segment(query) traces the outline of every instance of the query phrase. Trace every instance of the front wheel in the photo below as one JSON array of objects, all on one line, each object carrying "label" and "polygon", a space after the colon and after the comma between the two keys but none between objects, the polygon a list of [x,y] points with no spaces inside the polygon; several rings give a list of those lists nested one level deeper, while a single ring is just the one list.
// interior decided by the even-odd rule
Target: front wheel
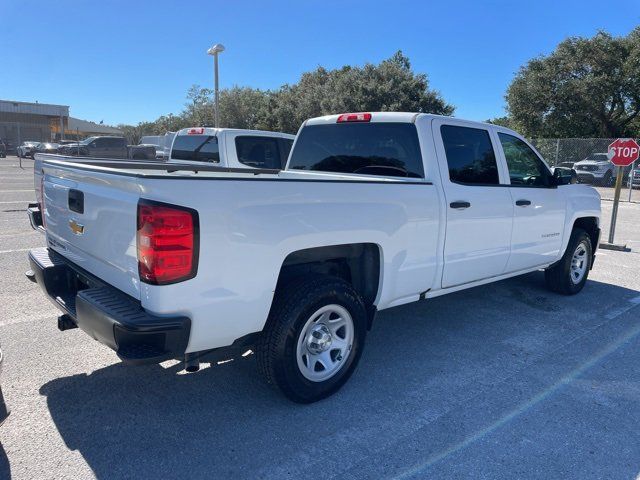
[{"label": "front wheel", "polygon": [[572,295],[581,291],[587,280],[589,271],[591,267],[592,255],[592,245],[590,237],[584,230],[577,228],[573,230],[565,252],[561,260],[551,267],[545,269],[545,278],[548,288],[555,292],[567,295]]},{"label": "front wheel", "polygon": [[350,284],[336,277],[320,275],[290,283],[277,292],[257,353],[259,365],[268,382],[274,384],[291,400],[301,403],[311,403],[327,397],[339,390],[349,378],[357,366],[364,344],[366,333],[366,311],[363,301]]},{"label": "front wheel", "polygon": [[611,171],[610,170],[605,173],[605,174],[601,182],[602,185],[608,187],[612,186],[614,182],[613,179],[613,175]]}]

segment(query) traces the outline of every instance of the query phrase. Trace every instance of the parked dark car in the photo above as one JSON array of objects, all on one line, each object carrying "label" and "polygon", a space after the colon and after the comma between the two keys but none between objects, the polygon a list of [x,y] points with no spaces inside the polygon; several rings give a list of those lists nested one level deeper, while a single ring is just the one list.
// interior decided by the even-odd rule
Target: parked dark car
[{"label": "parked dark car", "polygon": [[39,143],[35,148],[35,153],[54,153],[52,154],[58,153],[59,144],[55,143],[50,143],[42,142],[44,143]]},{"label": "parked dark car", "polygon": [[5,143],[0,138],[0,158],[5,158],[7,154],[7,151]]},{"label": "parked dark car", "polygon": [[94,136],[79,142],[60,146],[58,152],[63,155],[106,158],[131,159],[155,159],[156,153],[155,148],[149,145],[133,146],[128,146],[124,137],[106,136]]}]

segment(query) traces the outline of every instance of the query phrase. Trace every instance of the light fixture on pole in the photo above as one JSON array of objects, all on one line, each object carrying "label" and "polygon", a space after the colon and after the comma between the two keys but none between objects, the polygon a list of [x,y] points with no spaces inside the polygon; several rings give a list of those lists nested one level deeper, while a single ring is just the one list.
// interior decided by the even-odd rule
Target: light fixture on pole
[{"label": "light fixture on pole", "polygon": [[218,54],[224,51],[225,47],[221,44],[215,44],[207,50],[207,54],[214,56],[214,75],[215,115],[215,128],[219,127],[219,91],[218,68]]}]

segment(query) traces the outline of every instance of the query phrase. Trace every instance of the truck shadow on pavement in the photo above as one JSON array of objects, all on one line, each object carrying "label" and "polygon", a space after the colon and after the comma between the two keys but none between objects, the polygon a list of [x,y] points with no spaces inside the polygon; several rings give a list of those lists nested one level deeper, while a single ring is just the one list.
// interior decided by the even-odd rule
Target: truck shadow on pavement
[{"label": "truck shadow on pavement", "polygon": [[294,405],[261,380],[252,356],[209,367],[193,374],[181,374],[179,365],[132,367],[116,364],[85,374],[56,379],[41,387],[40,393],[46,396],[51,415],[68,448],[79,451],[98,478],[265,478],[298,478],[304,476],[339,477],[501,477],[528,476],[532,471],[545,478],[613,477],[634,479],[640,470],[640,328],[633,300],[640,292],[590,280],[581,295],[566,298],[545,291],[541,274],[537,273],[382,312],[369,335],[360,367],[339,394],[313,405]]}]

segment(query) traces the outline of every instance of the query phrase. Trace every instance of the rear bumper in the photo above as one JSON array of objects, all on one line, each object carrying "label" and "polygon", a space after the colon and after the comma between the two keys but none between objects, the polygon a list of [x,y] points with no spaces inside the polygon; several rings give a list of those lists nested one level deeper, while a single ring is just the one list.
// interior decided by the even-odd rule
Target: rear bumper
[{"label": "rear bumper", "polygon": [[71,318],[74,323],[93,338],[114,350],[124,362],[135,364],[157,363],[169,359],[183,357],[188,343],[191,323],[189,318],[183,316],[161,317],[150,314],[143,309],[140,302],[98,279],[47,247],[29,251],[29,260],[35,279],[52,302],[62,311]]},{"label": "rear bumper", "polygon": [[44,230],[42,218],[42,214],[38,203],[29,203],[27,209],[27,213],[31,227],[35,230],[39,231],[44,232]]}]

